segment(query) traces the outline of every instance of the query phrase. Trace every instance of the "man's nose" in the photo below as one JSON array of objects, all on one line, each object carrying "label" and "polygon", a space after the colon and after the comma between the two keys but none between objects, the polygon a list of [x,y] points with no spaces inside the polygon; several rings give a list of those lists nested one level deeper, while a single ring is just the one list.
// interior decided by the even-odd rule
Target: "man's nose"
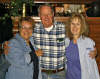
[{"label": "man's nose", "polygon": [[48,14],[44,16],[46,17],[50,16],[48,15]]}]

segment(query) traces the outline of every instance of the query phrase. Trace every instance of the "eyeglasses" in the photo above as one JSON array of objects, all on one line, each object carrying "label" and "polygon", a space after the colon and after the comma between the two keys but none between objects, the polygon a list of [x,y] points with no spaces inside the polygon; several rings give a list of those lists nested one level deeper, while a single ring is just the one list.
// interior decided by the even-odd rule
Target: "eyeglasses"
[{"label": "eyeglasses", "polygon": [[28,28],[24,26],[22,26],[21,29],[26,30],[33,30],[33,28],[31,27]]}]

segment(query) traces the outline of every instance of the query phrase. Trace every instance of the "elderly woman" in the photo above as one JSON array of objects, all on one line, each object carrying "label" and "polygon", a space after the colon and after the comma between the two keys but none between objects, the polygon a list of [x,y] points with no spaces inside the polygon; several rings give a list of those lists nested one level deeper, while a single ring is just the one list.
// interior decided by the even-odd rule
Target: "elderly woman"
[{"label": "elderly woman", "polygon": [[31,44],[30,39],[31,38],[34,27],[34,23],[33,19],[32,19],[29,17],[23,17],[25,18],[21,18],[21,20],[19,22],[19,33],[16,34],[15,37],[13,37],[10,41],[9,46],[9,48],[10,46],[9,51],[6,57],[7,59],[10,63],[11,64],[9,68],[7,73],[6,74],[6,79],[38,79],[39,67],[38,58],[35,52],[35,48],[34,50],[35,47]]},{"label": "elderly woman", "polygon": [[89,52],[94,49],[95,45],[94,41],[90,38],[89,39],[88,34],[89,30],[86,22],[84,17],[80,14],[78,14],[74,13],[69,19],[68,21],[68,25],[66,27],[66,35],[68,38],[67,37],[65,41],[66,47],[66,54],[67,60],[66,64],[67,66],[66,75],[66,79],[99,79],[99,75],[97,65],[95,59],[90,58],[89,56]]}]

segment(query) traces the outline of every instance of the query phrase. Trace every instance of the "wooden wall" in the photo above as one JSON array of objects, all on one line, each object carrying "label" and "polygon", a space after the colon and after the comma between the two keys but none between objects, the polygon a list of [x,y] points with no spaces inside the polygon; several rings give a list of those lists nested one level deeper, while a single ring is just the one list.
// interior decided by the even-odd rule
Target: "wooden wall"
[{"label": "wooden wall", "polygon": [[90,18],[89,17],[88,22],[90,26],[90,34],[89,34],[91,38],[95,41],[97,50],[97,54],[98,53],[96,58],[99,70],[100,73],[100,18]]}]

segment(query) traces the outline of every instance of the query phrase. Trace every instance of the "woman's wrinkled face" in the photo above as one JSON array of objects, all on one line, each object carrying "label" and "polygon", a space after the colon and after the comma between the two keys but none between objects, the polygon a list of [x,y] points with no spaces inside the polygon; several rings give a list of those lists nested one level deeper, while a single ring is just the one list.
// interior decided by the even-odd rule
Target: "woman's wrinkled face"
[{"label": "woman's wrinkled face", "polygon": [[81,27],[81,23],[79,19],[78,18],[74,18],[71,23],[71,32],[73,35],[74,36],[79,36],[80,35]]},{"label": "woman's wrinkled face", "polygon": [[33,30],[32,25],[33,24],[27,21],[22,21],[22,24],[20,25],[22,25],[20,29],[19,28],[19,32],[22,38],[26,40],[29,40],[32,35]]}]

